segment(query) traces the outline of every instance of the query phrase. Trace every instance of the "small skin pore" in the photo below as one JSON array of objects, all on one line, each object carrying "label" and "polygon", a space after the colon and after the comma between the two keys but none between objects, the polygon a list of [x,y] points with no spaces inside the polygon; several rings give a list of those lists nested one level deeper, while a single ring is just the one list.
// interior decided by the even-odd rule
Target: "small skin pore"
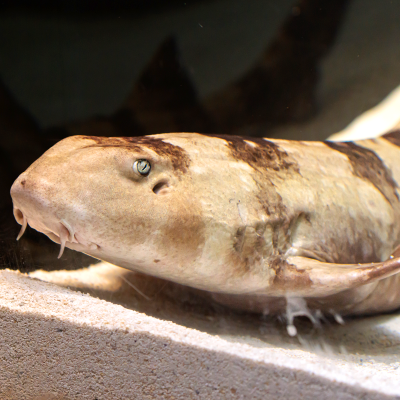
[{"label": "small skin pore", "polygon": [[61,256],[64,246],[120,266],[213,293],[214,299],[235,308],[259,312],[281,312],[286,310],[286,298],[304,298],[309,308],[336,313],[355,314],[390,311],[400,306],[400,291],[397,285],[400,259],[390,256],[400,243],[400,205],[398,194],[399,172],[394,168],[400,155],[400,132],[393,132],[371,142],[304,142],[189,133],[175,133],[131,138],[115,137],[74,136],[57,143],[16,180],[11,190],[15,216],[24,231],[27,225],[47,235],[61,246]]}]

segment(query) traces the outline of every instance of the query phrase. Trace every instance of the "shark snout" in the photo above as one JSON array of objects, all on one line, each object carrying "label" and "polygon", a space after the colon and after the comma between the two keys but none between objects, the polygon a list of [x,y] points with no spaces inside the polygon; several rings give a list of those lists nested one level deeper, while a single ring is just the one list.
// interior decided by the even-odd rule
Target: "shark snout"
[{"label": "shark snout", "polygon": [[[28,225],[32,228],[47,235],[51,240],[61,245],[60,250],[59,259],[63,253],[65,246],[70,247],[74,245],[78,245],[86,249],[95,250],[99,248],[98,245],[85,239],[84,235],[80,234],[75,231],[74,225],[66,215],[66,208],[62,201],[64,197],[55,185],[51,184],[46,178],[46,174],[41,174],[40,178],[35,175],[31,176],[28,172],[24,172],[13,184],[10,191],[13,202],[13,211],[15,219],[22,227],[17,239],[21,238],[25,230]],[[83,251],[80,247],[78,250]]]},{"label": "shark snout", "polygon": [[29,221],[29,225],[42,232],[55,230],[50,228],[57,223],[54,214],[54,207],[52,207],[51,201],[44,196],[45,191],[43,182],[39,185],[26,172],[19,176],[12,186],[10,192],[13,203],[13,212],[16,220],[22,227],[21,232],[18,238],[21,237]]},{"label": "shark snout", "polygon": [[18,223],[22,224],[24,214],[36,214],[39,210],[42,211],[49,208],[50,203],[44,194],[49,191],[45,187],[45,182],[40,182],[39,186],[37,181],[29,177],[28,173],[22,173],[13,184],[10,191],[14,207],[14,215]]},{"label": "shark snout", "polygon": [[26,215],[22,212],[23,205],[27,200],[28,195],[27,191],[25,187],[26,183],[26,179],[23,173],[17,179],[12,186],[10,192],[12,198],[13,204],[13,210],[14,216],[17,222],[21,225],[26,226]]},{"label": "shark snout", "polygon": [[19,237],[21,237],[28,223],[33,228],[46,234],[49,232],[56,232],[60,231],[59,222],[56,216],[56,209],[49,195],[51,189],[44,179],[39,180],[31,176],[26,172],[19,176],[12,186],[10,192],[13,203],[13,212],[16,220],[22,227]]},{"label": "shark snout", "polygon": [[[26,180],[24,176],[24,174],[21,174],[13,184],[10,191],[11,196],[13,200],[14,205],[15,204],[15,200],[25,194],[25,190]],[[17,215],[16,218],[18,222],[19,222],[17,218]]]}]

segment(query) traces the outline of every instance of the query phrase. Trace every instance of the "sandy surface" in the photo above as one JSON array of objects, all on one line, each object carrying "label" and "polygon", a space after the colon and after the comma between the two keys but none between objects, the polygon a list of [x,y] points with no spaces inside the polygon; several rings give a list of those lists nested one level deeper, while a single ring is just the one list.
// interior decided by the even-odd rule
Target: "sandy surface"
[{"label": "sandy surface", "polygon": [[[276,321],[235,314],[220,309],[217,313],[191,292],[183,293],[181,288],[167,288],[160,282],[102,263],[86,270],[63,272],[35,272],[30,276],[56,282],[59,286],[34,279],[20,273],[6,270],[0,273],[0,310],[1,332],[0,363],[0,393],[2,399],[30,399],[35,398],[70,399],[174,398],[235,399],[293,398],[322,399],[373,399],[400,398],[399,362],[400,344],[400,317],[396,315],[349,321],[343,326],[335,324],[326,325],[318,333],[305,323],[298,325],[300,335],[289,339],[283,325]],[[150,300],[135,292],[127,281],[138,286]],[[81,291],[73,291],[60,286],[76,287]]]}]

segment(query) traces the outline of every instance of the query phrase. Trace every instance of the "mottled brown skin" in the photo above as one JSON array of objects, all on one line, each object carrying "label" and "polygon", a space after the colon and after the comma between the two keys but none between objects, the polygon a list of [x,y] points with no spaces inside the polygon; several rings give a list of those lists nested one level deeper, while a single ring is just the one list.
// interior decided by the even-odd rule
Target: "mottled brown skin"
[{"label": "mottled brown skin", "polygon": [[89,136],[83,136],[82,139],[89,139],[96,142],[96,144],[89,145],[86,147],[96,147],[105,148],[109,147],[116,148],[123,148],[132,152],[139,151],[143,145],[147,148],[154,151],[159,156],[166,158],[170,161],[175,172],[186,173],[190,163],[190,159],[184,150],[178,146],[175,146],[169,143],[153,137],[138,137],[132,138],[122,137],[112,137],[108,138]]},{"label": "mottled brown skin", "polygon": [[[218,301],[240,309],[261,312],[281,312],[285,305],[285,297],[305,297],[310,308],[333,313],[355,314],[389,311],[400,307],[399,281],[400,259],[391,256],[400,243],[400,228],[397,223],[400,215],[399,189],[400,169],[398,162],[400,151],[395,132],[373,140],[350,143],[306,142],[185,133],[177,133],[132,138],[76,136],[65,139],[49,150],[18,178],[11,189],[16,219],[22,225],[24,217],[31,227],[46,234],[57,243],[66,239],[66,246],[120,266],[207,291]],[[147,159],[151,165],[150,174],[143,176],[133,170],[135,160]]]},{"label": "mottled brown skin", "polygon": [[396,146],[400,147],[400,129],[396,129],[388,133],[383,136],[385,139],[389,141]]},{"label": "mottled brown skin", "polygon": [[392,175],[389,169],[386,168],[383,162],[373,151],[357,145],[351,142],[338,143],[332,142],[327,142],[328,146],[346,155],[352,166],[354,175],[371,182],[385,197],[389,203],[396,205],[399,201],[399,197],[397,191],[398,185],[393,179]]}]

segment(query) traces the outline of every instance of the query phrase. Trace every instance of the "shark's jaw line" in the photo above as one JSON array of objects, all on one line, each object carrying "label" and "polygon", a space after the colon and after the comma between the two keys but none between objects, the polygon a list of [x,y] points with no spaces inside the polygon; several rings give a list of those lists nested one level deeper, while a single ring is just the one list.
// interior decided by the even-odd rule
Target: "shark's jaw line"
[{"label": "shark's jaw line", "polygon": [[16,240],[20,240],[25,232],[28,225],[49,237],[54,242],[60,245],[60,250],[57,258],[60,259],[64,253],[65,247],[77,247],[74,245],[79,245],[79,251],[95,251],[101,247],[94,243],[85,244],[79,241],[71,224],[68,223],[65,219],[61,219],[58,223],[54,224],[58,227],[58,232],[54,229],[46,227],[43,229],[36,229],[34,218],[28,218],[26,214],[21,211],[21,209],[14,207],[14,215],[16,216],[17,222],[21,223],[21,229]]}]

